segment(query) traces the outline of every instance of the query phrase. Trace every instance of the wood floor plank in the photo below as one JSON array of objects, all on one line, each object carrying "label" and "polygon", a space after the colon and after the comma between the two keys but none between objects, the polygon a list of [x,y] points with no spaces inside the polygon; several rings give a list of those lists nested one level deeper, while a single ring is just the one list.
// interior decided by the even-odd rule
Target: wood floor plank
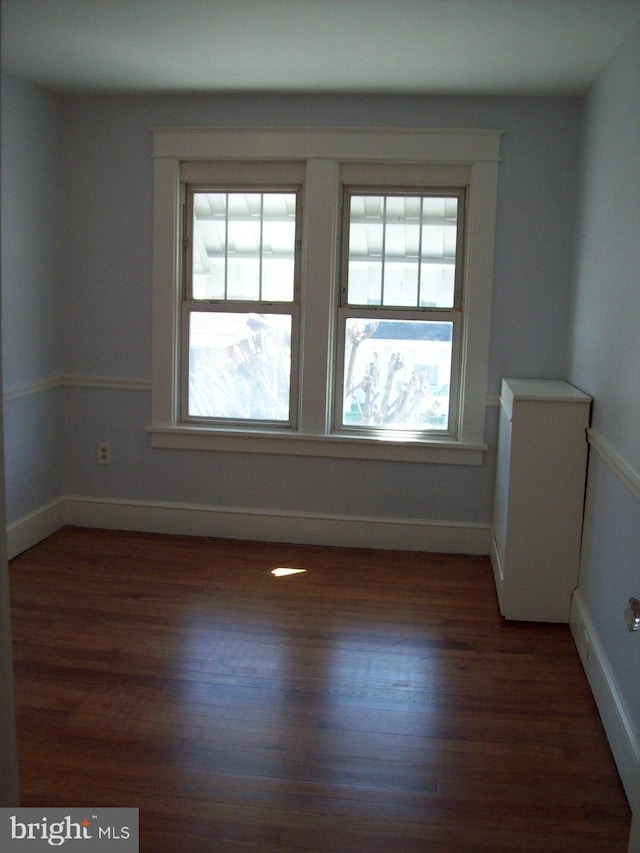
[{"label": "wood floor plank", "polygon": [[[22,804],[26,806],[139,806],[142,853],[253,851],[257,853],[332,851],[339,853],[501,853],[568,851],[625,853],[630,814],[606,739],[567,626],[504,622],[498,612],[489,561],[483,557],[311,547],[65,528],[11,562],[11,587]],[[270,570],[283,566],[307,570],[286,578],[274,578]]]}]

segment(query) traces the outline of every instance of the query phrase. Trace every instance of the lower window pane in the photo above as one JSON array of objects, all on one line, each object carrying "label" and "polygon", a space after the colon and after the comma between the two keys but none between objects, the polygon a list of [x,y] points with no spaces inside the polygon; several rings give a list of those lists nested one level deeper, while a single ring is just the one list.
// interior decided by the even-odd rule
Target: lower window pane
[{"label": "lower window pane", "polygon": [[420,430],[447,430],[449,426],[449,404],[453,323],[445,322],[383,319],[376,321],[366,318],[347,318],[345,332],[345,360],[343,394],[343,428],[356,426],[395,429]]},{"label": "lower window pane", "polygon": [[290,414],[291,344],[292,319],[290,315],[276,314],[196,312],[190,316],[189,349],[188,416],[222,419],[288,422]]}]

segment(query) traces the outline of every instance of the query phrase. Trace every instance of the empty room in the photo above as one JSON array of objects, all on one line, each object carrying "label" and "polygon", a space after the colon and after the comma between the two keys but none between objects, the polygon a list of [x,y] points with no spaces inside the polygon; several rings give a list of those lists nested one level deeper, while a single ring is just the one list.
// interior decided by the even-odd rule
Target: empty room
[{"label": "empty room", "polygon": [[380,853],[640,850],[640,0],[153,0],[3,0],[1,138],[3,451],[0,673],[0,838],[17,849],[31,834],[49,846],[66,840],[47,834],[61,824],[125,850]]}]

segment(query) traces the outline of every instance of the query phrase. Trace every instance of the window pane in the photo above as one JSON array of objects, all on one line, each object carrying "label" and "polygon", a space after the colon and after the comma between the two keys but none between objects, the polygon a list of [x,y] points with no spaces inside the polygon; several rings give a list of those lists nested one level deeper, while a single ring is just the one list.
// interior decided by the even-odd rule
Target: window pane
[{"label": "window pane", "polygon": [[381,305],[389,307],[450,307],[454,306],[458,198],[452,197],[377,195],[371,196],[355,195],[350,197],[347,303],[351,305]]},{"label": "window pane", "polygon": [[275,314],[195,312],[190,315],[189,355],[188,415],[194,417],[227,418],[237,420],[288,421],[290,401],[291,350],[292,315]]},{"label": "window pane", "polygon": [[220,192],[195,192],[193,203],[193,260],[192,279],[194,299],[217,299],[290,302],[294,297],[294,271],[296,228],[296,193]]},{"label": "window pane", "polygon": [[224,299],[226,274],[226,193],[196,193],[194,199],[193,279],[193,289],[194,297],[200,299]]},{"label": "window pane", "polygon": [[265,257],[262,264],[262,297],[263,301],[280,302],[292,302],[294,297],[294,258],[278,257]]},{"label": "window pane", "polygon": [[365,318],[347,318],[345,330],[345,361],[343,391],[343,426],[363,426],[392,429],[447,430],[449,426],[448,420],[451,368],[453,323],[410,320],[373,320]]},{"label": "window pane", "polygon": [[348,294],[349,304],[368,305],[380,305],[382,300],[382,256],[384,233],[384,199],[380,196],[351,196],[350,203]]},{"label": "window pane", "polygon": [[292,193],[270,193],[263,196],[264,212],[262,243],[262,299],[268,301],[277,301],[288,302],[294,300],[294,275],[296,228],[296,196]]},{"label": "window pane", "polygon": [[457,234],[457,220],[458,198],[446,197],[440,198],[428,197],[423,199],[421,249],[420,306],[452,307],[454,303],[455,287],[455,269]]},{"label": "window pane", "polygon": [[260,299],[260,259],[261,237],[261,195],[254,193],[229,193],[228,198],[227,235],[227,298],[234,300],[252,300],[256,301]]}]

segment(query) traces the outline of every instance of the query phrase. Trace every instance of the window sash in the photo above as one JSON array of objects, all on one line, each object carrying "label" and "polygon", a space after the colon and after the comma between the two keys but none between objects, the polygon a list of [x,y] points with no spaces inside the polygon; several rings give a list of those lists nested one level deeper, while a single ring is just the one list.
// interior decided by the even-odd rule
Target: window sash
[{"label": "window sash", "polygon": [[[404,437],[408,440],[415,440],[430,437],[457,439],[459,433],[460,413],[459,409],[460,387],[460,345],[462,325],[462,316],[459,310],[441,310],[436,311],[414,310],[399,310],[378,307],[367,309],[357,306],[340,306],[337,312],[336,349],[333,416],[333,430],[335,434],[396,439]],[[346,330],[348,319],[363,319],[373,323],[381,320],[451,323],[451,359],[446,429],[438,428],[424,428],[347,423],[344,401],[344,387],[348,367],[347,362]]]},{"label": "window sash", "polygon": [[[463,323],[462,313],[464,278],[466,187],[417,186],[406,183],[411,173],[411,166],[402,166],[394,170],[392,165],[389,176],[404,179],[406,185],[395,186],[363,183],[343,187],[343,199],[341,281],[335,347],[336,354],[333,387],[333,431],[337,434],[355,434],[365,436],[388,437],[392,434],[424,439],[432,436],[458,438],[462,413],[460,409],[461,356]],[[381,320],[451,323],[450,374],[448,378],[449,392],[445,428],[392,427],[369,424],[348,423],[345,408],[345,384],[348,378],[346,329],[348,320],[364,318],[371,323]],[[390,198],[413,198],[417,199],[448,198],[457,200],[455,263],[453,292],[450,306],[420,306],[421,251],[418,251],[418,267],[415,304],[397,305],[384,303],[384,273],[385,255],[383,234],[381,252],[380,305],[362,304],[350,297],[352,199],[359,196]],[[356,175],[362,182],[366,177],[366,164],[356,169],[352,163],[350,170],[343,170],[343,174]],[[377,165],[372,171],[374,175],[384,166]],[[425,177],[433,177],[433,170],[427,170]],[[382,221],[385,228],[387,221],[383,214]],[[420,218],[420,229],[424,221]]]},{"label": "window sash", "polygon": [[[233,300],[233,296],[229,296],[229,264],[234,255],[229,249],[229,236],[230,226],[240,223],[240,218],[231,216],[229,212],[229,197],[235,195],[255,195],[261,197],[260,215],[246,218],[258,227],[259,233],[256,252],[259,268],[258,299],[249,301],[268,303],[273,302],[295,302],[299,300],[300,282],[300,254],[302,219],[301,186],[285,184],[278,186],[253,184],[249,185],[199,184],[184,184],[185,202],[183,208],[183,290],[185,299],[196,301],[226,301]],[[270,259],[264,250],[265,224],[269,225],[275,221],[274,217],[265,216],[263,211],[264,197],[269,195],[282,196],[293,195],[295,199],[293,254],[293,297],[289,299],[263,298],[263,283],[264,263]],[[221,240],[223,250],[220,254],[224,268],[223,295],[210,297],[199,297],[194,294],[194,259],[196,243],[195,226],[195,197],[199,195],[220,195],[226,198],[225,214],[211,218],[223,226],[224,235]],[[236,259],[248,258],[250,253],[241,251],[235,254]]]},{"label": "window sash", "polygon": [[[180,390],[180,419],[182,423],[191,424],[211,425],[223,428],[252,428],[262,430],[295,430],[298,423],[298,406],[299,369],[298,365],[300,313],[297,305],[275,303],[271,304],[249,302],[235,303],[192,303],[184,302],[182,308],[180,335],[181,339]],[[232,323],[232,316],[260,319],[261,316],[277,315],[290,318],[291,337],[288,406],[288,416],[284,418],[202,415],[194,414],[189,404],[191,366],[191,328],[192,318],[198,314],[204,315],[212,313],[217,315],[228,314]]]},{"label": "window sash", "polygon": [[[253,175],[255,164],[241,164],[236,171],[227,167],[227,183],[182,183],[183,196],[182,215],[182,294],[180,314],[179,341],[180,360],[178,374],[179,418],[181,423],[207,425],[225,429],[296,430],[299,418],[300,304],[300,260],[302,217],[301,188],[299,184],[273,185],[273,179],[278,177],[279,169],[267,169],[268,183],[255,182],[244,184],[228,181],[229,172],[239,172]],[[231,298],[228,294],[227,268],[229,247],[225,236],[224,257],[225,269],[223,295],[212,298],[194,295],[194,226],[195,198],[199,193],[228,195],[232,193],[265,195],[270,194],[295,194],[295,205],[292,298],[279,300],[263,298],[262,262],[260,266],[258,299]],[[257,418],[240,416],[237,412],[231,416],[195,414],[190,403],[192,359],[192,317],[198,314],[229,315],[230,324],[233,316],[258,319],[262,316],[279,315],[290,318],[290,354],[288,412],[286,418],[261,417]],[[260,237],[259,254],[263,254],[262,238],[264,225],[263,208],[261,201],[259,223]],[[228,234],[229,208],[220,220]],[[207,170],[215,177],[216,168]]]},{"label": "window sash", "polygon": [[[344,186],[342,234],[342,248],[340,304],[345,306],[364,304],[350,299],[349,283],[351,256],[351,227],[354,221],[351,215],[352,201],[355,197],[382,197],[385,202],[385,210],[379,224],[383,229],[381,253],[381,306],[387,308],[396,308],[400,311],[415,308],[421,309],[440,310],[437,306],[420,305],[421,281],[423,273],[423,266],[436,265],[448,265],[449,257],[441,261],[425,256],[423,244],[425,223],[422,213],[422,200],[431,199],[453,199],[457,200],[456,245],[453,260],[454,271],[453,292],[451,303],[441,307],[446,310],[461,308],[464,277],[466,187],[451,188],[393,187],[376,185]],[[416,258],[417,266],[416,301],[415,305],[384,303],[384,289],[385,267],[388,262],[385,256],[385,244],[388,221],[386,212],[387,200],[396,198],[414,198],[421,201],[420,206],[421,216],[420,223],[419,244]]]}]

